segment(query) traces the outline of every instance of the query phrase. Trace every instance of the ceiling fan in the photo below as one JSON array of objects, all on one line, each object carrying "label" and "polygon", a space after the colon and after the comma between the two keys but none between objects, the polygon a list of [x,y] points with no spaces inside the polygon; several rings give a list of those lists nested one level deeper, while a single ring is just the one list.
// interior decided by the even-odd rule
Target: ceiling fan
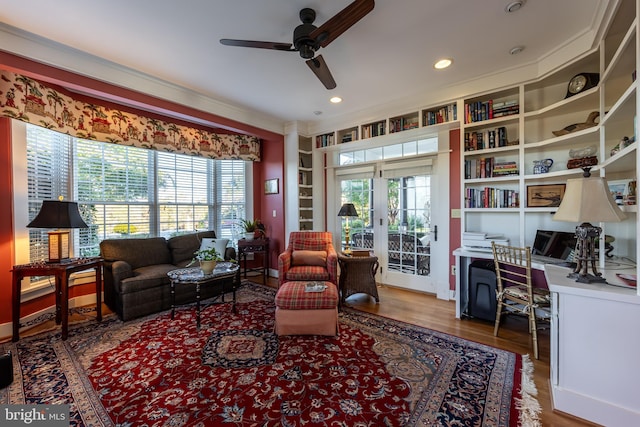
[{"label": "ceiling fan", "polygon": [[327,89],[333,89],[337,86],[321,54],[316,56],[316,51],[321,47],[325,47],[370,12],[375,6],[374,0],[356,0],[342,10],[319,27],[313,25],[316,15],[315,10],[308,8],[302,9],[299,14],[302,24],[296,27],[293,34],[293,44],[289,43],[228,39],[221,39],[220,44],[232,46],[258,48],[285,51],[298,52],[302,58],[307,59],[306,63]]}]

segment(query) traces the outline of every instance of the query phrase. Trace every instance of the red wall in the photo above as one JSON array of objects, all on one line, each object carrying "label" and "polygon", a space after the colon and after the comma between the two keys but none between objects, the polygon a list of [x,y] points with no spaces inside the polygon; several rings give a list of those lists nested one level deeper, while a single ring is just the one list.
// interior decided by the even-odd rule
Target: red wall
[{"label": "red wall", "polygon": [[[254,200],[258,200],[261,205],[254,205],[255,217],[263,222],[266,228],[266,233],[270,240],[270,255],[269,264],[271,269],[277,269],[277,258],[284,248],[285,227],[284,214],[284,172],[283,168],[284,148],[283,144],[279,144],[279,149],[270,149],[266,150],[264,144],[262,149],[261,162],[254,164],[254,190],[255,196]],[[279,190],[277,194],[264,195],[264,182],[269,179],[278,179]],[[273,211],[276,211],[276,217],[273,217]]]},{"label": "red wall", "polygon": [[[141,115],[154,114],[169,120],[186,120],[193,123],[206,124],[210,130],[223,129],[256,136],[261,139],[263,160],[253,164],[254,180],[254,196],[253,201],[256,218],[262,219],[273,242],[271,261],[272,268],[277,265],[277,253],[284,240],[284,198],[283,183],[284,165],[282,161],[284,157],[284,139],[283,135],[258,128],[183,105],[112,85],[0,51],[0,68],[23,74],[35,79],[97,95],[118,105],[120,100],[126,100],[130,104],[138,106],[141,110],[128,109]],[[0,187],[3,202],[0,207],[0,324],[9,323],[11,319],[11,269],[15,261],[14,251],[13,214],[11,134],[10,119],[0,118]],[[53,305],[53,295],[22,304],[21,315],[23,316]],[[275,195],[264,196],[264,179],[278,178],[280,182],[280,192]],[[91,285],[82,285],[71,290],[71,296],[91,294],[95,288]],[[277,213],[276,219],[271,215],[274,208]],[[101,100],[94,100],[95,103],[105,103]]]},{"label": "red wall", "polygon": [[12,204],[8,202],[12,201],[12,168],[11,166],[12,156],[10,140],[11,136],[10,125],[10,119],[0,118],[0,191],[2,195],[0,206],[0,323],[4,323],[11,320],[11,275],[10,271],[13,265],[14,242],[13,235],[13,219]]}]

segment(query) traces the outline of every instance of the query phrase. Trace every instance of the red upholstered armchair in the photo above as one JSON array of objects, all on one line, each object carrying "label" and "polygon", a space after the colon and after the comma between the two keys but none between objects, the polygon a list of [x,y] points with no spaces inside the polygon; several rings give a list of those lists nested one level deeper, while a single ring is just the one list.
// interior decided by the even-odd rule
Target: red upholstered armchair
[{"label": "red upholstered armchair", "polygon": [[291,232],[287,249],[279,255],[278,261],[279,279],[279,285],[291,281],[328,281],[337,286],[337,255],[332,240],[332,234],[328,232],[300,231],[301,232]]}]

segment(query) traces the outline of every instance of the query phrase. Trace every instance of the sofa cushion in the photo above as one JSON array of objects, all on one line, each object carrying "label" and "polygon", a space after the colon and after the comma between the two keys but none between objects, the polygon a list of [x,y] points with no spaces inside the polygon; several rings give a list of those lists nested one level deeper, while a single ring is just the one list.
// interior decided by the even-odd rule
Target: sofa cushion
[{"label": "sofa cushion", "polygon": [[327,266],[327,255],[326,251],[299,250],[292,252],[292,266],[301,266],[305,265],[314,266]]},{"label": "sofa cushion", "polygon": [[286,276],[284,279],[287,281],[329,281],[330,275],[326,267],[318,266],[293,266],[286,272]]},{"label": "sofa cushion", "polygon": [[203,238],[215,238],[216,236],[215,231],[206,231],[202,232],[194,233],[183,235],[175,236],[168,239],[168,245],[171,255],[171,259],[169,262],[175,265],[184,264],[184,261],[189,261],[194,258],[194,254],[200,247]]},{"label": "sofa cushion", "polygon": [[159,237],[154,238],[114,239],[109,239],[103,240],[100,244],[101,257],[106,261],[114,261],[121,260],[130,264],[133,270],[150,265],[163,264],[170,264],[172,260],[166,239]]},{"label": "sofa cushion", "polygon": [[134,276],[121,281],[119,292],[123,294],[140,291],[160,286],[164,286],[169,284],[170,280],[167,274],[168,272],[176,269],[176,266],[169,264],[159,264],[142,267],[134,270]]}]

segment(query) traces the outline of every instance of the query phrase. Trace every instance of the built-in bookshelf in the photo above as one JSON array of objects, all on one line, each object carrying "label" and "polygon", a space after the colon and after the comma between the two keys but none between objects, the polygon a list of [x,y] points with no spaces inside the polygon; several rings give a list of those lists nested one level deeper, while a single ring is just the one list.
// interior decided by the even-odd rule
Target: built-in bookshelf
[{"label": "built-in bookshelf", "polygon": [[500,208],[518,208],[520,204],[520,195],[518,190],[512,189],[507,189],[491,187],[486,186],[481,188],[467,187],[465,191],[465,208],[485,208],[489,209]]},{"label": "built-in bookshelf", "polygon": [[486,149],[490,149],[512,145],[516,145],[518,142],[509,141],[508,137],[507,128],[504,126],[500,126],[496,128],[489,128],[465,132],[464,137],[464,151],[474,151]]},{"label": "built-in bookshelf", "polygon": [[457,121],[457,103],[453,103],[441,106],[422,110],[422,120],[423,126],[430,126]]},{"label": "built-in bookshelf", "polygon": [[511,160],[496,161],[496,157],[466,157],[464,163],[464,175],[465,179],[479,179],[515,176],[519,175],[519,169],[517,161]]},{"label": "built-in bookshelf", "polygon": [[465,100],[464,105],[464,123],[472,123],[490,120],[516,115],[520,113],[520,103],[519,99],[518,88],[514,88],[509,90],[488,95]]},{"label": "built-in bookshelf", "polygon": [[359,140],[358,139],[358,127],[354,126],[346,129],[342,129],[337,131],[337,142],[342,144],[343,143],[347,143]]},{"label": "built-in bookshelf", "polygon": [[416,111],[404,115],[393,117],[389,119],[389,133],[395,133],[418,128],[420,126],[419,119],[419,113]]},{"label": "built-in bookshelf", "polygon": [[298,202],[299,230],[309,230],[313,229],[313,156],[312,138],[299,136],[298,141]]},{"label": "built-in bookshelf", "polygon": [[316,142],[316,148],[322,148],[331,146],[335,145],[335,133],[331,132],[332,133],[327,133],[315,136]]},{"label": "built-in bookshelf", "polygon": [[386,135],[386,120],[380,120],[375,122],[362,125],[361,130],[362,139],[366,139]]},{"label": "built-in bookshelf", "polygon": [[[395,144],[399,139],[398,133],[405,132],[412,138],[414,129],[433,127],[434,133],[455,128],[460,128],[461,227],[463,231],[479,231],[504,234],[512,244],[524,246],[533,242],[536,229],[554,229],[560,231],[573,231],[575,224],[552,221],[558,204],[554,202],[546,206],[527,197],[537,191],[555,190],[566,184],[567,179],[580,177],[583,172],[579,165],[585,159],[581,154],[591,152],[592,172],[617,183],[637,181],[636,112],[638,108],[636,73],[637,53],[637,19],[634,5],[624,0],[621,13],[617,12],[602,41],[590,51],[536,79],[423,107],[401,114],[390,114],[388,118],[371,121],[345,129],[317,135],[316,149],[339,150],[335,145],[349,142],[343,139],[347,130],[353,134],[346,138],[353,142],[376,137],[381,144],[387,139]],[[637,236],[637,205],[623,204],[622,209],[630,213],[629,218],[619,224],[606,224],[606,229],[616,236],[618,252],[637,260],[638,247],[630,236]],[[599,81],[596,86],[569,97],[567,88],[569,81],[579,73],[597,73]],[[485,203],[470,203],[469,192],[476,198],[489,188],[502,202],[489,209]],[[622,200],[631,200],[626,193]]]}]

